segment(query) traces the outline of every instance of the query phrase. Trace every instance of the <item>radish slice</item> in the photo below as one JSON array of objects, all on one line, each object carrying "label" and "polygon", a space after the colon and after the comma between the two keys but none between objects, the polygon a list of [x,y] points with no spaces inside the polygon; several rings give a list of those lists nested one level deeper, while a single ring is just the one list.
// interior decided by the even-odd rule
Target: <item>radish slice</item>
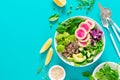
[{"label": "radish slice", "polygon": [[79,28],[84,28],[86,31],[87,32],[91,31],[90,30],[90,25],[86,22],[82,22],[79,26]]},{"label": "radish slice", "polygon": [[79,40],[80,38],[80,40],[85,38],[87,34],[86,30],[83,28],[78,28],[77,30],[76,28],[75,35]]},{"label": "radish slice", "polygon": [[87,34],[87,36],[83,39],[79,41],[81,42],[87,42],[90,38],[90,34]]},{"label": "radish slice", "polygon": [[87,19],[88,20],[84,21],[90,25],[90,29],[93,29],[95,26],[95,22],[91,21],[93,20]]},{"label": "radish slice", "polygon": [[89,40],[85,42],[79,42],[79,45],[83,47],[85,47],[89,44],[90,40]]}]

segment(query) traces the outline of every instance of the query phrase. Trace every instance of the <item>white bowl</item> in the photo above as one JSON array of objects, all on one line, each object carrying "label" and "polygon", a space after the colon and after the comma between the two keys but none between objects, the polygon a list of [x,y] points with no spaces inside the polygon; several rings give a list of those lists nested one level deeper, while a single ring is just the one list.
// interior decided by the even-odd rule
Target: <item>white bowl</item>
[{"label": "white bowl", "polygon": [[99,64],[94,70],[92,74],[95,79],[96,80],[97,80],[95,77],[95,73],[99,71],[103,66],[103,65],[107,63],[108,64],[109,64],[112,69],[116,69],[118,65],[119,77],[120,79],[120,65],[116,64],[118,63],[112,62],[104,62],[100,64]]},{"label": "white bowl", "polygon": [[[73,17],[70,18],[76,18],[75,17],[87,19],[94,21],[98,27],[98,29],[100,29],[103,33],[103,38],[102,36],[103,40],[103,44],[104,42],[103,49],[97,56],[96,54],[96,56],[92,62],[85,65],[77,66],[74,67],[84,67],[92,64],[98,60],[102,54],[104,50],[105,46],[105,37],[104,32],[100,25],[94,20],[88,17],[84,16],[75,16]],[[57,52],[56,45],[57,47],[57,42],[55,38],[57,34],[57,30],[54,36],[54,43],[55,49],[57,53],[58,56],[59,56],[61,60],[67,64],[72,65],[70,66],[74,66],[74,63],[72,62],[70,62],[64,59],[62,55],[58,52]],[[69,19],[71,19],[69,18],[64,21],[63,22],[63,23]]]},{"label": "white bowl", "polygon": [[58,80],[64,80],[64,79],[66,75],[66,73],[63,67],[59,65],[55,65],[51,67],[48,74],[49,74],[49,76],[50,80],[54,80],[51,75],[52,74],[50,74],[52,69],[56,67],[58,67],[62,69],[64,74],[64,76],[60,79]]}]

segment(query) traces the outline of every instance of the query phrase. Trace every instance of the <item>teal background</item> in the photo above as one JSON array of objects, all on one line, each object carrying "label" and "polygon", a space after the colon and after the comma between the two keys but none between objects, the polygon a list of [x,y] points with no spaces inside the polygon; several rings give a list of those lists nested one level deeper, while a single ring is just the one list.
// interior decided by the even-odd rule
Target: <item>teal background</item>
[{"label": "teal background", "polygon": [[[40,54],[39,51],[41,47],[48,38],[50,37],[54,38],[54,33],[58,23],[54,24],[52,28],[50,28],[49,24],[48,17],[62,9],[62,13],[60,15],[59,21],[57,22],[61,22],[70,17],[75,16],[86,16],[85,11],[83,10],[79,11],[81,10],[76,11],[75,8],[77,5],[77,0],[67,0],[67,5],[63,8],[58,8],[58,6],[54,12],[53,7],[57,5],[53,4],[52,0],[0,0],[0,80],[44,80],[49,68],[54,65],[58,64],[64,67],[66,71],[67,74],[65,80],[88,80],[80,74],[85,71],[88,71],[92,72],[97,65],[105,61],[112,61],[117,63],[120,62],[120,60],[116,54],[116,53],[109,35],[106,29],[105,30],[101,24],[99,16],[100,12],[98,6],[98,2],[100,2],[105,6],[109,7],[111,9],[112,13],[112,17],[115,22],[119,25],[120,25],[120,5],[119,7],[120,1],[118,0],[96,0],[94,7],[90,13],[87,16],[92,18],[98,22],[104,30],[106,39],[106,44],[105,49],[102,55],[98,61],[91,65],[83,68],[78,68],[70,66],[61,61],[59,57],[56,54],[55,50],[54,49],[54,54],[51,62],[48,66],[43,68],[42,72],[38,75],[36,73],[41,64],[45,61],[46,54],[47,52],[43,53],[45,54]],[[68,11],[71,4],[73,5],[73,11],[71,15],[69,16],[66,15],[66,11]],[[120,49],[120,44],[116,38],[114,34],[113,34],[118,46],[119,46]],[[54,48],[54,44],[52,44],[53,49]]]}]

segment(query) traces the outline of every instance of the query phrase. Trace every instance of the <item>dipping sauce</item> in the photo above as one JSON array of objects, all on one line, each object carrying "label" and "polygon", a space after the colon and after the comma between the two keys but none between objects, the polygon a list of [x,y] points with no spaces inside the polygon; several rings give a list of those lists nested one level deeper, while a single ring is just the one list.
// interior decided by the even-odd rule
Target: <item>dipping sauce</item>
[{"label": "dipping sauce", "polygon": [[65,76],[65,72],[64,68],[58,65],[56,65],[52,67],[49,71],[49,76],[51,80],[64,80]]}]

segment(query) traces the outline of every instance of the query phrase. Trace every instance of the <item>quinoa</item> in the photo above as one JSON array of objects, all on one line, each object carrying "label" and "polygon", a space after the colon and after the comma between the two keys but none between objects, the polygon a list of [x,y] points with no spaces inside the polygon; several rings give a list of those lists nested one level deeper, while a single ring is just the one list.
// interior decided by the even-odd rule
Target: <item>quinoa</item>
[{"label": "quinoa", "polygon": [[52,67],[51,73],[50,73],[52,78],[55,80],[58,80],[64,77],[64,71],[59,67],[54,67],[53,69]]}]

